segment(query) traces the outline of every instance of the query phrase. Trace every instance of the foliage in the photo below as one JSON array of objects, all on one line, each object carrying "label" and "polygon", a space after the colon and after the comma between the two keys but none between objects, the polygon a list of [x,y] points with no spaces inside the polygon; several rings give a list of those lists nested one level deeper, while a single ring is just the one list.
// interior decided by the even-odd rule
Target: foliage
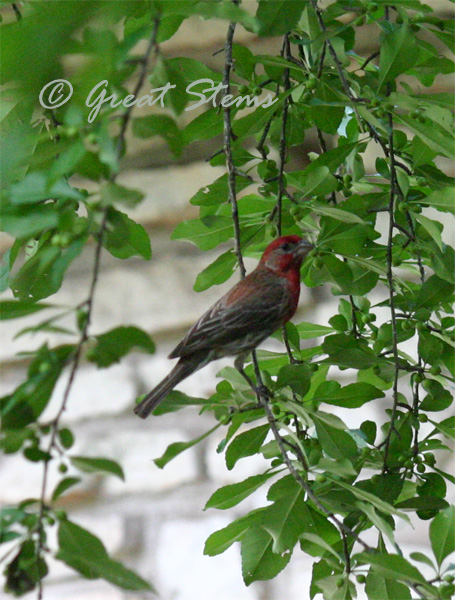
[{"label": "foliage", "polygon": [[[264,472],[213,492],[206,508],[230,509],[266,484],[268,504],[239,518],[207,539],[205,553],[213,556],[240,542],[244,583],[274,578],[299,550],[315,558],[310,598],[320,594],[327,600],[354,598],[356,584],[364,585],[368,599],[449,598],[454,590],[454,569],[446,560],[454,550],[455,516],[445,497],[454,478],[439,465],[454,436],[454,418],[437,414],[451,406],[454,375],[454,251],[440,235],[453,210],[454,180],[441,170],[441,158],[453,158],[452,96],[428,91],[436,78],[452,72],[452,62],[441,51],[452,48],[452,21],[438,17],[429,5],[413,0],[327,2],[322,10],[315,0],[260,0],[254,17],[236,2],[150,1],[87,2],[31,2],[13,6],[2,26],[2,129],[2,229],[16,239],[1,264],[1,289],[15,294],[1,303],[2,318],[11,319],[45,311],[46,319],[19,333],[58,332],[71,341],[56,347],[42,346],[30,352],[27,379],[0,402],[3,424],[0,445],[6,454],[21,453],[24,459],[43,465],[42,495],[2,510],[2,541],[11,547],[5,558],[6,590],[17,597],[37,587],[41,598],[49,553],[89,579],[100,577],[127,590],[152,590],[150,584],[109,556],[100,540],[67,518],[56,502],[81,480],[74,472],[101,472],[123,477],[121,466],[106,458],[71,456],[74,435],[60,423],[82,356],[104,369],[133,350],[155,351],[148,334],[128,325],[92,337],[89,328],[102,248],[119,259],[152,257],[148,233],[127,215],[143,196],[116,183],[128,125],[137,137],[161,136],[176,157],[192,143],[224,133],[224,147],[209,159],[213,166],[226,164],[228,173],[204,187],[189,201],[200,208],[199,218],[179,223],[172,236],[208,250],[233,239],[233,249],[223,253],[197,277],[197,292],[228,280],[246,256],[256,257],[278,233],[311,235],[318,246],[301,271],[306,287],[329,284],[340,304],[326,326],[307,322],[286,327],[282,352],[259,351],[246,371],[263,382],[259,391],[250,389],[233,369],[224,369],[215,395],[203,400],[175,392],[155,411],[159,415],[195,404],[212,413],[218,424],[194,441],[173,443],[156,463],[160,467],[222,426],[226,433],[218,451],[225,452],[227,469],[257,453],[264,457]],[[187,57],[167,58],[157,45],[173,36],[184,20],[190,17],[226,20],[228,30],[223,73]],[[43,301],[59,290],[69,266],[90,243],[96,251],[86,302],[74,308],[76,327],[71,332],[58,324],[68,310]],[[52,111],[37,104],[40,90],[50,81],[66,77],[61,58],[74,54],[85,57],[71,77],[76,89],[71,101]],[[404,557],[394,529],[409,516],[428,521],[433,558],[416,552]],[[139,78],[133,94],[136,98],[147,75],[154,90],[176,83],[162,95],[164,108],[134,119],[127,82],[134,73]],[[235,41],[235,24],[264,37],[283,36],[280,55],[256,55]],[[382,425],[367,419],[355,430],[332,412],[331,406],[355,410],[374,402],[386,407]],[[305,168],[293,171],[287,159],[311,133],[319,139],[320,151]],[[40,420],[60,375],[67,370],[69,375],[59,412],[50,423]],[[106,78],[107,92],[124,101],[123,106],[85,104],[91,88]],[[365,26],[375,36],[379,50],[369,57],[359,54],[359,32]],[[375,174],[365,172],[365,152],[379,150]],[[76,188],[69,177],[79,175],[94,182],[95,192]],[[46,487],[50,468],[59,470],[62,477],[52,492]],[[377,533],[374,547],[364,542],[363,533],[372,528]],[[419,562],[435,571],[430,581],[420,575]],[[57,548],[50,547],[48,531],[58,526]],[[218,102],[194,109],[202,94]],[[143,58],[134,50],[140,40],[149,40]],[[336,377],[340,369],[352,382],[341,386]],[[413,354],[404,353],[402,343],[413,340]],[[182,127],[184,111],[193,118]]]}]

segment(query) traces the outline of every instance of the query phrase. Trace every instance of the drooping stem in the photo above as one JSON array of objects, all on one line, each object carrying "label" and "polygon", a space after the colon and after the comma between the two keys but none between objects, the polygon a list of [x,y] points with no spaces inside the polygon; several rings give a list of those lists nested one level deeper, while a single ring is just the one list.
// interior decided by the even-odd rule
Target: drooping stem
[{"label": "drooping stem", "polygon": [[[66,409],[80,363],[82,357],[83,347],[89,336],[89,328],[91,323],[95,294],[99,277],[101,262],[101,254],[108,216],[108,206],[102,210],[101,222],[95,235],[96,241],[92,274],[87,299],[79,307],[85,309],[85,317],[79,339],[71,358],[71,367],[59,409],[51,424],[49,443],[47,447],[47,454],[51,455],[56,447],[58,433],[61,419]],[[40,558],[45,548],[44,516],[47,508],[46,501],[50,461],[44,461],[39,502],[37,558]],[[138,81],[133,92],[136,97],[145,81],[150,55],[155,47],[160,19],[156,16],[150,40],[145,53],[140,62],[141,66]],[[117,159],[119,161],[125,145],[125,137],[133,106],[131,105],[122,116],[120,130],[116,148]],[[38,580],[38,600],[42,600],[43,596],[42,578]],[[109,178],[113,182],[117,176],[114,171]]]}]

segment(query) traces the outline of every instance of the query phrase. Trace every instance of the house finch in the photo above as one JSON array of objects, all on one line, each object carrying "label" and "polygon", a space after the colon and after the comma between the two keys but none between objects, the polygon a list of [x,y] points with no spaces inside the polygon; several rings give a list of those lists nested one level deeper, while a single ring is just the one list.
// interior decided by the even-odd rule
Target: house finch
[{"label": "house finch", "polygon": [[300,268],[303,260],[314,246],[309,242],[295,235],[288,235],[273,241],[266,249],[257,267],[244,279],[239,282],[219,300],[196,322],[183,339],[171,353],[168,358],[180,358],[173,370],[135,407],[134,412],[142,418],[146,418],[178,383],[213,360],[230,355],[239,355],[234,364],[242,372],[243,358],[293,316],[297,308],[300,291]]}]

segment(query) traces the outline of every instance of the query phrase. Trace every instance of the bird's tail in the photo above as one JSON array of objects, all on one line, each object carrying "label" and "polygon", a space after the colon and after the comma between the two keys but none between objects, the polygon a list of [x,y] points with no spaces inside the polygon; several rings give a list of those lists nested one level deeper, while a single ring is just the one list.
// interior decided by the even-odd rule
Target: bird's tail
[{"label": "bird's tail", "polygon": [[181,359],[172,370],[134,409],[134,413],[142,418],[146,418],[165,398],[176,385],[195,371],[201,366],[201,362],[197,360],[186,359]]}]

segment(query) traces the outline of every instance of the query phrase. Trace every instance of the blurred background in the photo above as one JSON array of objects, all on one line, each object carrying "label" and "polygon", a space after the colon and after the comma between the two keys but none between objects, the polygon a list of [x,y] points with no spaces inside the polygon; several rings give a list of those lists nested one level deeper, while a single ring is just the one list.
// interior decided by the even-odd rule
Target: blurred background
[{"label": "blurred background", "polygon": [[[215,258],[219,252],[203,252],[187,243],[169,241],[172,230],[182,219],[196,217],[196,209],[187,202],[199,188],[220,176],[225,169],[211,167],[206,161],[222,144],[221,138],[193,144],[177,162],[162,139],[142,140],[131,137],[118,184],[142,190],[146,199],[129,214],[146,228],[152,241],[153,254],[151,262],[132,259],[122,262],[103,252],[91,333],[100,333],[119,325],[135,324],[151,334],[158,348],[154,355],[130,354],[121,364],[99,372],[92,364],[81,364],[64,419],[76,434],[75,454],[110,457],[122,463],[127,481],[96,475],[88,476],[59,502],[74,520],[101,537],[109,552],[153,582],[164,600],[305,600],[301,590],[308,590],[311,578],[311,561],[296,553],[287,568],[272,582],[257,582],[247,589],[242,580],[238,545],[234,545],[225,554],[212,558],[203,555],[204,542],[208,535],[265,501],[260,492],[230,511],[202,511],[207,500],[218,487],[241,480],[264,470],[264,464],[254,458],[241,461],[232,473],[227,470],[223,456],[215,452],[223,433],[216,434],[179,456],[161,471],[153,462],[173,442],[191,440],[212,427],[211,418],[191,408],[143,421],[133,415],[134,399],[157,384],[173,365],[166,357],[190,325],[234,282],[198,294],[192,290],[197,274]],[[184,56],[197,59],[220,71],[224,54],[214,54],[223,48],[227,25],[220,21],[195,19],[185,20],[178,33],[160,47],[165,57]],[[102,581],[84,581],[62,563],[54,561],[45,588],[45,600],[123,600],[130,595]],[[14,338],[18,321],[12,320],[1,322],[1,395],[7,394],[23,380],[28,362],[16,354],[43,342],[42,336]],[[19,456],[5,456],[0,461],[1,500],[3,505],[40,494],[41,467],[22,460]],[[62,288],[50,301],[71,307],[87,298],[94,248],[89,247],[70,269]],[[303,320],[324,325],[339,301],[324,287],[302,291],[300,307],[294,321]],[[217,383],[216,374],[226,362],[213,363],[178,386],[190,395],[205,397],[212,394]],[[353,429],[366,417],[379,423],[390,402],[389,397],[353,411],[338,412]],[[280,40],[260,39],[239,27],[235,39],[257,54],[279,51]],[[415,529],[399,524],[404,551],[425,550],[418,545],[428,524],[419,520]],[[308,162],[307,153],[320,150],[316,139],[306,138],[302,146],[294,149],[290,168],[301,168]],[[52,418],[59,406],[65,382],[61,379],[43,418]],[[376,50],[370,43],[377,38],[365,26],[360,33],[361,53],[370,54]],[[453,6],[446,0],[432,0],[431,5],[441,14],[449,14]],[[373,173],[377,150],[372,145],[366,152],[366,169]],[[452,88],[446,80],[436,81],[432,92],[443,92]],[[2,254],[12,243],[5,235],[0,240]],[[454,166],[441,161],[440,166],[453,177]],[[30,316],[21,320],[20,326],[32,325],[37,319]],[[50,345],[62,342],[59,336],[45,335]],[[445,236],[453,236],[453,222],[445,224]],[[145,114],[150,108],[136,110],[134,115]],[[74,185],[89,186],[89,182],[76,181]],[[50,489],[58,477],[52,473]],[[193,118],[193,114],[184,113],[182,118]],[[149,596],[134,593],[135,599]]]}]

